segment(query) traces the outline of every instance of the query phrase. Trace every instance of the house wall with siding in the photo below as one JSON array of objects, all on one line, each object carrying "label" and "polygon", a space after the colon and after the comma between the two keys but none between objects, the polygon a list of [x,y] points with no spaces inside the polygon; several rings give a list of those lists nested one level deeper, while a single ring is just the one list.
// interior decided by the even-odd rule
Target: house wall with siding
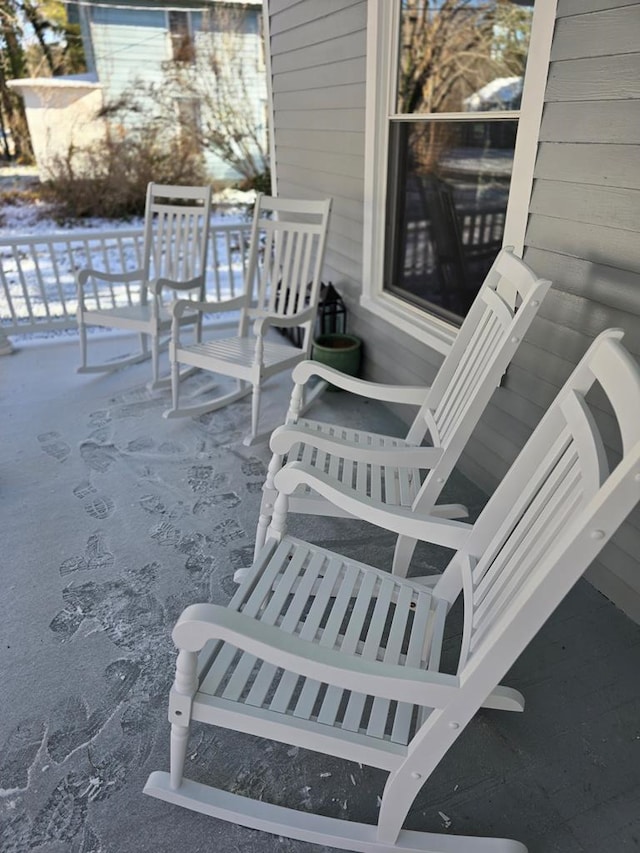
[{"label": "house wall with siding", "polygon": [[[614,325],[624,328],[627,347],[640,359],[640,177],[637,129],[640,125],[640,58],[637,35],[640,30],[640,4],[621,0],[559,0],[524,256],[540,275],[552,279],[555,285],[472,438],[459,467],[489,493],[500,480],[579,358],[599,331]],[[271,56],[275,127],[275,155],[279,194],[312,198],[330,195],[335,199],[324,274],[348,301],[350,330],[364,339],[366,376],[377,380],[412,384],[431,382],[442,356],[359,307],[358,300],[362,285],[366,0],[270,0]],[[592,582],[640,622],[640,513],[635,512],[588,573]]]},{"label": "house wall with siding", "polygon": [[382,381],[430,383],[442,358],[438,353],[409,338],[359,306],[363,272],[363,223],[367,1],[361,0],[269,0],[271,66],[275,130],[274,137],[278,194],[306,198],[332,196],[333,204],[323,279],[333,282],[347,303],[349,331],[365,340],[365,368],[367,375]]},{"label": "house wall with siding", "polygon": [[137,80],[145,84],[158,82],[162,78],[161,63],[169,59],[169,44],[166,23],[166,13],[156,10],[95,7],[92,11],[91,36],[98,78],[104,87],[106,99],[116,99]]},{"label": "house wall with siding", "polygon": [[[147,116],[153,115],[155,107],[153,98],[140,99],[140,91],[150,84],[161,84],[165,76],[164,65],[172,59],[172,48],[168,25],[167,11],[157,3],[149,2],[147,8],[138,0],[130,8],[124,3],[107,1],[99,5],[89,7],[82,17],[82,29],[90,60],[104,88],[104,102],[114,102],[136,83],[142,84],[137,93]],[[219,21],[215,14],[208,26],[208,35],[219,47],[219,55],[223,57],[228,50],[244,54],[243,73],[255,126],[264,128],[266,124],[266,96],[265,73],[260,46],[259,8],[246,8],[241,30],[230,48],[229,34],[221,31]],[[236,179],[240,176],[217,156],[208,153],[207,163],[212,174],[216,179]],[[202,12],[194,10],[190,12],[196,54],[205,37],[202,33]],[[207,48],[201,48],[203,57],[207,56]]]},{"label": "house wall with siding", "polygon": [[363,212],[366,36],[366,0],[304,0],[294,3],[289,0],[270,0],[271,67],[275,122],[275,152],[278,195],[306,198],[333,197],[330,232],[327,243],[324,277],[336,285],[352,310],[357,302],[362,280],[362,234]]},{"label": "house wall with siding", "polygon": [[[479,427],[477,459],[487,458],[482,444],[492,427],[502,435],[506,426],[514,420],[528,430],[538,422],[544,408],[594,337],[603,329],[614,326],[624,329],[626,346],[640,360],[640,146],[637,139],[640,126],[640,4],[621,0],[559,0],[525,245],[525,258],[539,274],[555,282],[507,378],[506,391]],[[589,571],[589,579],[640,622],[640,511],[636,510]],[[496,454],[490,469],[500,476],[511,460],[511,454]],[[479,469],[478,477],[490,482],[491,475]]]}]

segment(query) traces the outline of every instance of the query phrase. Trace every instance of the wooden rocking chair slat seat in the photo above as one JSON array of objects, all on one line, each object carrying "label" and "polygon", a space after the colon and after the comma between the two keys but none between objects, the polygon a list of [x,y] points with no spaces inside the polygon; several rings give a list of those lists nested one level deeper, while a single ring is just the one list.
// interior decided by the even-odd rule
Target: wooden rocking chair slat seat
[{"label": "wooden rocking chair slat seat", "polygon": [[[197,366],[206,369],[211,359],[223,359],[228,360],[227,374],[235,377],[234,368],[238,367],[236,373],[241,379],[255,364],[255,341],[247,338],[234,338],[219,341],[215,340],[197,343],[189,347],[190,362]],[[299,353],[290,346],[265,339],[263,346],[261,369],[262,376],[266,378],[270,375],[270,371],[275,368],[279,371],[287,368],[289,361],[292,367],[300,361]]]},{"label": "wooden rocking chair slat seat", "polygon": [[[259,433],[259,421],[262,383],[272,375],[290,369],[309,356],[320,291],[320,278],[332,201],[307,201],[270,198],[259,194],[256,200],[247,267],[244,299],[216,304],[215,311],[240,310],[238,330],[233,337],[186,345],[180,339],[180,322],[183,306],[179,301],[175,306],[170,351],[172,370],[172,407],[163,414],[168,418],[195,416],[210,412],[252,393],[251,430],[244,444],[252,444],[267,438],[270,431]],[[189,404],[180,402],[180,364],[236,379],[236,388],[232,391]],[[272,326],[283,328],[298,327],[303,331],[300,347],[272,342],[266,335]],[[205,302],[198,310],[212,310]]]},{"label": "wooden rocking chair slat seat", "polygon": [[[344,487],[357,490],[389,505],[411,507],[419,492],[427,469],[436,465],[443,452],[440,448],[418,447],[407,443],[404,439],[301,418],[295,426],[295,437],[299,439],[287,452],[287,461],[299,461],[331,476]],[[310,486],[302,487],[290,498],[289,511],[297,511],[297,498],[302,498],[302,511],[311,512],[311,507],[316,504],[313,514],[338,515],[337,508],[316,494]],[[452,505],[446,505],[446,517],[466,517],[466,508],[459,504],[457,514]],[[271,445],[276,449],[280,446],[280,436],[284,436],[288,447],[291,433],[283,428]],[[329,439],[325,444],[319,436]],[[436,514],[442,508],[434,507]],[[381,458],[375,463],[376,454]],[[363,451],[359,459],[358,451]]]},{"label": "wooden rocking chair slat seat", "polygon": [[[279,545],[272,543],[270,557],[258,575],[254,572],[240,588],[228,607],[303,640],[315,640],[321,648],[340,648],[340,653],[365,661],[381,661],[388,665],[438,670],[444,625],[445,603],[436,601],[422,585],[405,581],[400,583],[384,571],[371,571],[369,567],[287,536]],[[206,722],[216,723],[216,711],[229,711],[229,702],[244,705],[251,716],[256,708],[272,726],[289,725],[289,717],[295,718],[301,746],[314,742],[314,737],[322,739],[327,726],[344,732],[345,757],[353,747],[353,760],[362,761],[369,755],[368,740],[381,741],[372,752],[389,747],[384,766],[390,770],[401,762],[408,744],[415,718],[413,705],[339,688],[287,672],[248,653],[239,653],[233,645],[222,642],[211,657],[206,672],[201,671],[199,693],[203,707],[193,711]],[[348,628],[344,635],[340,633],[349,609]],[[313,592],[313,604],[304,612]],[[386,625],[389,633],[382,637]]]},{"label": "wooden rocking chair slat seat", "polygon": [[[171,726],[171,773],[152,772],[144,791],[158,798],[213,816],[277,834],[363,853],[406,851],[440,853],[527,853],[521,841],[412,832],[401,829],[415,796],[481,706],[523,709],[519,702],[501,704],[509,690],[499,685],[518,657],[640,499],[640,369],[620,343],[622,333],[612,329],[595,340],[473,525],[427,515],[345,492],[326,475],[299,461],[285,465],[274,478],[279,495],[265,545],[228,607],[199,603],[185,609],[172,634],[179,651],[169,710]],[[376,827],[262,803],[183,778],[191,719],[379,767],[389,771]],[[287,498],[305,483],[356,517],[366,517],[390,531],[457,549],[432,591],[414,580],[401,578],[286,534]],[[441,671],[440,657],[451,605],[462,595],[463,627],[457,664],[450,673]],[[610,470],[597,412],[587,400],[604,393],[620,434],[619,462]]]},{"label": "wooden rocking chair slat seat", "polygon": [[[277,495],[273,485],[275,475],[285,462],[299,460],[331,475],[341,485],[395,506],[419,507],[422,511],[450,518],[466,517],[467,509],[459,504],[437,504],[440,493],[523,337],[532,322],[551,283],[540,278],[508,248],[499,253],[431,387],[402,389],[359,380],[313,362],[304,362],[293,369],[294,388],[286,424],[274,431],[271,440],[272,458],[265,482],[256,539],[255,555],[263,545]],[[411,403],[419,409],[406,437],[392,437],[304,418],[306,383],[315,375],[357,395],[385,401]],[[318,497],[308,487],[291,496],[288,509],[292,512],[332,515],[343,515],[333,504]],[[394,573],[406,575],[415,544],[403,536],[398,540],[393,565]],[[421,446],[426,437],[431,446]]]},{"label": "wooden rocking chair slat seat", "polygon": [[[170,186],[150,183],[147,188],[142,265],[140,269],[119,273],[107,273],[88,267],[77,273],[78,301],[78,322],[81,350],[81,365],[76,371],[80,373],[110,372],[152,357],[152,378],[150,386],[156,388],[169,382],[159,377],[159,354],[168,344],[173,317],[169,304],[180,294],[183,298],[203,300],[205,295],[205,282],[211,202],[211,188]],[[88,364],[88,344],[86,327],[93,325],[140,333],[140,352],[104,363]],[[127,304],[104,306],[109,297],[100,296],[96,285],[101,281],[120,286],[126,294]],[[196,341],[201,337],[201,315],[194,311],[183,311],[179,324],[194,326]],[[116,295],[109,298],[115,303]]]}]

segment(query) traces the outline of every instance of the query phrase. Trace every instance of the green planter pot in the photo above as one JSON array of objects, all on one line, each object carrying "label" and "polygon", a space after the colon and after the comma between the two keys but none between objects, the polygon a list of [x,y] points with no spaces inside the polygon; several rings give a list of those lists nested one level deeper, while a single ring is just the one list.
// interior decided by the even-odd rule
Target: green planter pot
[{"label": "green planter pot", "polygon": [[[360,368],[362,348],[362,341],[355,336],[339,333],[320,335],[315,339],[312,349],[312,356],[314,360],[352,376],[357,376]],[[328,390],[342,390],[329,384]]]}]

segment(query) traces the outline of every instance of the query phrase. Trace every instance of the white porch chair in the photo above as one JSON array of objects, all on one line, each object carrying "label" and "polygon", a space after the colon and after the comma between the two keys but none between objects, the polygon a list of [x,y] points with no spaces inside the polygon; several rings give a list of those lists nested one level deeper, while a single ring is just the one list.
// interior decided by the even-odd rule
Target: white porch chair
[{"label": "white porch chair", "polygon": [[[319,296],[320,278],[332,200],[308,201],[274,198],[259,195],[256,201],[244,296],[216,304],[215,311],[240,311],[238,330],[234,337],[201,342],[188,346],[181,343],[179,326],[184,310],[192,310],[193,303],[178,301],[173,308],[174,322],[170,347],[172,371],[172,408],[163,414],[168,418],[199,415],[220,408],[253,392],[250,434],[244,444],[252,444],[267,437],[258,433],[262,381],[277,373],[290,369],[309,356]],[[236,380],[236,390],[185,406],[180,405],[180,364],[231,377]],[[300,347],[270,340],[265,336],[271,326],[304,329]],[[204,302],[195,307],[202,311],[211,310],[211,304]]]},{"label": "white porch chair", "polygon": [[[449,518],[467,516],[465,506],[436,504],[443,487],[535,315],[551,283],[541,279],[509,249],[504,249],[497,257],[431,387],[399,387],[358,380],[311,361],[299,365],[293,371],[294,387],[286,424],[275,431],[271,438],[272,457],[265,482],[256,539],[256,555],[262,547],[277,495],[273,478],[285,461],[299,460],[332,477],[335,485],[354,486],[359,493],[383,501],[389,506],[401,506]],[[299,418],[300,408],[305,405],[305,384],[315,375],[353,393],[372,399],[413,405],[419,410],[405,438],[378,434],[334,424]],[[307,487],[302,487],[289,499],[290,512],[337,516],[347,513]],[[416,541],[403,534],[396,545],[393,568],[395,574],[406,575]],[[431,446],[420,446],[427,435]]]},{"label": "white porch chair", "polygon": [[[619,342],[622,333],[612,329],[598,337],[567,382],[474,525],[422,515],[333,487],[328,476],[297,461],[284,467],[275,478],[280,492],[265,548],[227,608],[209,604],[193,604],[183,612],[172,635],[179,650],[175,680],[169,704],[171,728],[171,773],[153,772],[144,792],[208,815],[277,834],[358,852],[527,853],[522,842],[405,831],[402,826],[416,794],[481,706],[522,711],[523,696],[499,684],[520,654],[640,499],[640,369]],[[248,733],[389,770],[376,827],[254,801],[183,778],[183,772],[191,719]],[[432,590],[415,580],[400,578],[286,535],[283,529],[287,498],[301,484],[308,484],[349,512],[398,533],[458,550]],[[603,442],[587,394],[596,384],[608,399],[622,440],[622,459],[610,472]],[[440,656],[449,607],[462,591],[464,606],[463,635],[455,675],[440,671]]]},{"label": "white porch chair", "polygon": [[[152,379],[150,387],[156,388],[168,380],[159,380],[159,352],[167,343],[172,320],[169,303],[180,294],[189,293],[191,299],[203,300],[205,296],[205,282],[211,200],[211,188],[174,186],[150,183],[147,188],[142,266],[129,272],[109,273],[90,268],[81,269],[77,275],[78,299],[77,319],[79,328],[82,364],[76,372],[83,373],[111,372],[129,364],[137,363],[152,356]],[[138,332],[140,336],[140,352],[117,360],[91,365],[87,364],[87,324]],[[139,285],[139,292],[125,305],[102,306],[105,296],[99,297],[97,282],[108,282],[113,299],[114,287],[121,288],[131,295],[131,285]],[[196,340],[201,338],[201,314],[185,310],[180,320],[181,324],[195,324]]]}]

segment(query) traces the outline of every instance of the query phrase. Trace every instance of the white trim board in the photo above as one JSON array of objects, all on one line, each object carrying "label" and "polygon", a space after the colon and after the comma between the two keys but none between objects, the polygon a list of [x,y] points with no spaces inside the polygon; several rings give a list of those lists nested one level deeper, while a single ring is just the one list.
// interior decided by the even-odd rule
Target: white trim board
[{"label": "white trim board", "polygon": [[271,63],[270,18],[269,0],[262,0],[263,12],[263,31],[265,66],[267,93],[268,120],[269,124],[268,131],[271,184],[271,194],[277,197],[277,180],[276,161],[275,138],[275,116],[273,94]]}]

